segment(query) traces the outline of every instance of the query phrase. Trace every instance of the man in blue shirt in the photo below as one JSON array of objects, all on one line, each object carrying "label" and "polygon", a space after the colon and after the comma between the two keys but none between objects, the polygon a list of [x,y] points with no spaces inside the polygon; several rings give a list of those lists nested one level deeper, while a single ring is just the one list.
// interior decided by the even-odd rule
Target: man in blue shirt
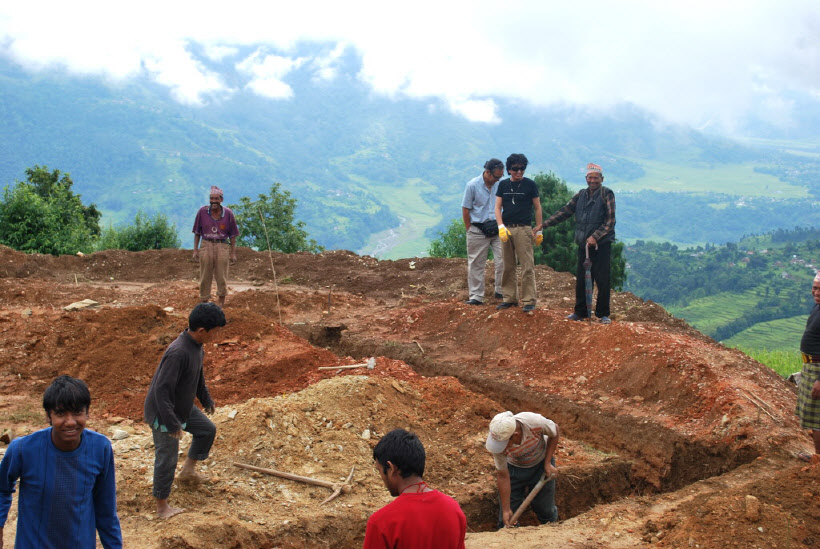
[{"label": "man in blue shirt", "polygon": [[12,501],[12,494],[19,479],[18,515],[15,548],[58,548],[95,549],[97,533],[105,549],[123,548],[116,503],[115,470],[111,443],[105,436],[85,429],[91,397],[84,381],[64,375],[57,378],[44,392],[43,405],[51,427],[11,441],[0,466],[0,549],[3,545],[3,530]]},{"label": "man in blue shirt", "polygon": [[467,182],[462,203],[462,211],[466,234],[469,299],[465,302],[471,305],[483,305],[485,286],[485,267],[489,250],[492,247],[495,267],[495,299],[501,299],[501,283],[503,270],[502,245],[498,233],[494,208],[498,183],[504,173],[504,164],[499,159],[493,158],[485,163],[483,173]]}]

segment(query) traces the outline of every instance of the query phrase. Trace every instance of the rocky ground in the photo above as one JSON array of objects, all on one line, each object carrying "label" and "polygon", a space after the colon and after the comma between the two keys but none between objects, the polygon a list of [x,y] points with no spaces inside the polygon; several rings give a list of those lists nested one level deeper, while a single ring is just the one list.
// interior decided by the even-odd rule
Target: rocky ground
[{"label": "rocky ground", "polygon": [[[537,270],[539,307],[528,315],[517,309],[496,312],[492,298],[482,307],[464,305],[466,269],[463,261],[423,258],[384,262],[342,251],[319,254],[267,255],[242,248],[229,276],[231,292],[225,310],[229,321],[218,342],[206,347],[206,379],[218,406],[214,418],[219,430],[211,458],[203,465],[210,482],[199,486],[175,485],[171,502],[188,510],[166,521],[155,519],[150,489],[153,459],[151,434],[140,418],[146,389],[163,350],[185,326],[186,315],[197,300],[196,267],[185,250],[138,252],[107,251],[81,257],[26,255],[0,247],[0,430],[19,436],[44,426],[41,393],[55,376],[65,373],[86,379],[93,397],[89,427],[112,437],[117,461],[119,511],[127,547],[153,548],[294,547],[360,547],[368,515],[391,500],[372,465],[372,448],[381,435],[398,426],[418,432],[428,452],[427,482],[458,499],[468,518],[468,548],[762,547],[820,547],[820,465],[796,461],[794,453],[811,447],[793,414],[794,387],[739,352],[722,347],[655,305],[628,294],[615,294],[611,326],[565,321],[572,304],[574,277],[541,266]],[[540,412],[562,426],[557,501],[562,521],[537,527],[533,516],[525,516],[523,528],[493,532],[496,510],[493,462],[483,446],[490,417],[503,410]],[[331,490],[236,467],[237,463],[284,471],[343,485],[350,474],[351,490],[324,504]],[[375,368],[318,369],[366,362],[374,356]],[[69,312],[64,307],[87,298],[98,304]],[[5,543],[11,545],[15,528],[11,519],[5,530]]]}]

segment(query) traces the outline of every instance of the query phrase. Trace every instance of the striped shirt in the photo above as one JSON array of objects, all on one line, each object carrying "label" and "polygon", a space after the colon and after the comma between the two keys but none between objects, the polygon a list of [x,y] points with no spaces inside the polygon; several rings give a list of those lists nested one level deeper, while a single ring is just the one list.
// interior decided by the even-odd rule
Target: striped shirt
[{"label": "striped shirt", "polygon": [[506,470],[508,463],[516,467],[527,468],[533,467],[545,459],[548,438],[557,436],[557,428],[554,422],[539,414],[528,412],[521,412],[513,416],[522,427],[522,436],[520,444],[510,444],[503,453],[493,454],[496,470]]}]

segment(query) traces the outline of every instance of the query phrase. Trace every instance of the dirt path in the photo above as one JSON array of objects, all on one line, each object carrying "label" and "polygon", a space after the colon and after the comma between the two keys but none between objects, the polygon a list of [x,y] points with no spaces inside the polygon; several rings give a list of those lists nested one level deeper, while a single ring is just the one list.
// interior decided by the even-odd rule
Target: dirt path
[{"label": "dirt path", "polygon": [[[539,307],[533,314],[464,305],[464,262],[434,259],[381,261],[348,253],[273,255],[278,280],[274,283],[268,256],[241,249],[226,310],[229,322],[220,341],[206,349],[206,376],[217,405],[217,441],[206,465],[211,481],[199,487],[175,486],[172,498],[189,511],[166,522],[155,519],[150,495],[153,455],[150,433],[140,420],[145,390],[164,349],[184,327],[187,312],[196,302],[195,268],[184,251],[108,252],[82,257],[28,256],[0,248],[0,427],[24,434],[44,426],[39,401],[46,385],[61,372],[84,378],[93,392],[91,427],[112,437],[117,429],[128,435],[113,442],[117,461],[119,511],[128,547],[360,547],[368,515],[391,500],[372,467],[371,449],[380,436],[396,426],[417,431],[428,451],[427,482],[458,499],[468,517],[468,547],[633,547],[649,544],[665,547],[820,547],[820,468],[793,460],[792,453],[810,446],[793,417],[794,391],[786,382],[738,352],[723,348],[656,306],[628,294],[615,295],[610,327],[564,321],[574,283],[572,276],[538,268]],[[483,444],[489,419],[503,409],[537,411],[558,422],[564,434],[558,451],[559,479],[557,498],[561,523],[492,533],[496,510],[493,467]],[[353,492],[321,506],[329,491],[239,469],[235,461],[338,482],[354,467]],[[318,370],[319,366],[353,364],[376,356],[375,370]],[[68,313],[61,307],[88,297],[100,303],[97,307]],[[4,542],[12,543],[14,526],[10,520]]]}]

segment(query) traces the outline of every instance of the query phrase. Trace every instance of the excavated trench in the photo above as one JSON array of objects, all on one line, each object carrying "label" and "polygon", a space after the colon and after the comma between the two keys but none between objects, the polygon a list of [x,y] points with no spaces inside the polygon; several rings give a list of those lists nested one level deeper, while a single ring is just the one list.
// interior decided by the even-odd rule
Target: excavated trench
[{"label": "excavated trench", "polygon": [[[346,326],[317,326],[303,326],[299,332],[314,345],[326,347],[337,354],[364,360],[370,356],[383,356],[407,362],[418,373],[428,377],[445,375],[455,377],[470,390],[488,397],[510,410],[542,410],[561,427],[566,436],[582,444],[592,453],[605,454],[605,459],[586,466],[562,470],[556,491],[556,501],[563,520],[578,515],[600,504],[612,502],[631,495],[674,491],[699,480],[722,474],[755,459],[759,454],[751,446],[733,445],[731,440],[718,444],[694,440],[656,421],[627,413],[613,414],[578,403],[559,395],[548,394],[504,379],[495,379],[453,363],[439,363],[425,355],[419,344],[373,339],[345,332]],[[479,494],[461,503],[471,527],[478,531],[494,530],[495,524],[487,519],[497,513],[496,494],[492,492]]]}]

